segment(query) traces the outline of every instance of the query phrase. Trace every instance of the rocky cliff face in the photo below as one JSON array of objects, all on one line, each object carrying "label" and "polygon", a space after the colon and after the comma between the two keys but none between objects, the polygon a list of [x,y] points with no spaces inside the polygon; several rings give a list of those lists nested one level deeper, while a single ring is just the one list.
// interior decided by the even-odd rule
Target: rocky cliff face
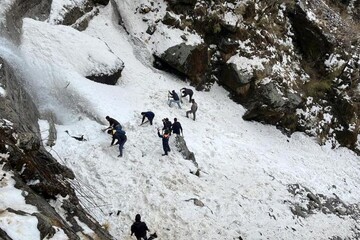
[{"label": "rocky cliff face", "polygon": [[[359,25],[358,1],[333,1],[329,0],[291,1],[255,1],[251,0],[243,1],[234,0],[230,1],[181,1],[168,0],[167,12],[159,19],[152,14],[160,9],[154,4],[137,6],[139,17],[143,17],[149,23],[148,36],[155,34],[160,24],[168,25],[168,29],[178,29],[184,31],[183,42],[162,52],[154,52],[155,58],[154,66],[174,72],[187,79],[199,90],[210,89],[214,81],[228,89],[232,98],[245,106],[248,110],[243,118],[247,120],[253,120],[275,125],[288,134],[298,131],[303,131],[318,139],[319,144],[330,143],[335,147],[345,146],[359,153],[359,54],[357,29]],[[201,36],[203,43],[189,46],[186,35],[189,31]]]}]

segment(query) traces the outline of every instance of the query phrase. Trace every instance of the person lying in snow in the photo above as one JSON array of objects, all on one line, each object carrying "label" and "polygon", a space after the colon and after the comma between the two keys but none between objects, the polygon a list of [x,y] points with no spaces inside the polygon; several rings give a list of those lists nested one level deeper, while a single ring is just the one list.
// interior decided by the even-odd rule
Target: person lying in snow
[{"label": "person lying in snow", "polygon": [[118,157],[122,157],[123,155],[123,149],[124,145],[127,140],[127,137],[125,131],[124,132],[121,128],[117,127],[116,129],[108,130],[107,133],[111,135],[112,135],[112,141],[110,146],[113,146],[116,139],[118,141],[114,144],[116,145],[119,144],[119,149],[120,155],[118,155]]}]

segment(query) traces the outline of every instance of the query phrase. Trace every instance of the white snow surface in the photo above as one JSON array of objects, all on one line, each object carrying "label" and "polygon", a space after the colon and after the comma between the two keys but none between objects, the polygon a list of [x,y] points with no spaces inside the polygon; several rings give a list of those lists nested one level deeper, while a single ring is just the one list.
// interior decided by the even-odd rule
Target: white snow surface
[{"label": "white snow surface", "polygon": [[1,97],[5,97],[6,95],[6,91],[1,85],[0,88],[0,95]]},{"label": "white snow surface", "polygon": [[[335,215],[318,212],[306,218],[295,217],[291,212],[289,203],[299,200],[287,191],[288,184],[300,184],[314,192],[330,196],[335,194],[347,204],[359,203],[360,163],[357,155],[345,148],[331,149],[330,145],[320,146],[311,138],[301,133],[295,133],[289,138],[278,131],[275,127],[253,122],[243,121],[244,108],[230,100],[226,91],[215,84],[210,92],[195,92],[194,96],[199,106],[196,121],[185,117],[185,111],[191,108],[186,99],[181,109],[167,106],[167,91],[173,89],[177,90],[188,85],[174,76],[154,69],[146,56],[149,49],[164,40],[157,35],[153,36],[155,44],[148,43],[140,36],[137,43],[117,23],[110,3],[91,21],[87,30],[81,33],[65,26],[54,26],[26,19],[23,28],[24,36],[21,48],[29,68],[27,82],[40,110],[52,110],[58,118],[56,146],[47,149],[61,163],[72,169],[76,175],[76,181],[89,198],[80,197],[81,202],[101,224],[107,224],[115,239],[129,240],[135,238],[130,237],[130,227],[136,214],[140,213],[152,232],[156,231],[160,239],[172,240],[203,239],[236,239],[240,236],[245,239],[327,239],[333,236],[348,237],[357,222],[348,216],[340,218]],[[176,148],[174,136],[170,139],[171,152],[169,156],[162,157],[161,139],[157,135],[157,128],[162,126],[161,119],[166,117],[172,120],[176,116],[183,127],[185,139],[190,150],[194,152],[200,171],[200,178],[189,172],[197,170],[193,163],[183,158]],[[126,63],[118,84],[114,86],[95,83],[79,75],[99,66],[82,58],[89,51],[105,63],[113,63],[116,55]],[[120,121],[128,137],[122,158],[118,158],[118,148],[110,147],[111,137],[100,130],[107,125],[105,119],[106,114]],[[117,1],[128,19],[134,11],[133,7],[145,1]],[[140,111],[152,110],[155,114],[154,125],[139,126],[141,119]],[[35,221],[25,218],[31,222],[22,229],[31,235]],[[133,34],[141,32],[140,23],[133,20]],[[84,135],[87,141],[78,141],[66,134],[67,129],[72,136]],[[45,120],[39,120],[42,134],[49,129]],[[15,225],[2,221],[2,228],[15,229]],[[204,203],[203,208],[194,204],[192,198],[198,199]],[[52,239],[61,239],[63,232],[59,231]],[[166,44],[172,40],[176,43],[180,37],[169,37]],[[103,41],[114,54],[107,54]],[[110,68],[108,64],[100,70]]]},{"label": "white snow surface", "polygon": [[[58,25],[53,25],[27,18],[23,20],[22,50],[26,53],[25,56],[31,56],[31,58],[37,58],[42,61],[49,62],[63,69],[69,70],[76,69],[84,76],[101,73],[108,74],[112,73],[123,65],[123,62],[115,55],[108,48],[105,43],[98,39],[82,33],[68,26]],[[49,46],[47,47],[40,47],[42,46]]]},{"label": "white snow surface", "polygon": [[[24,196],[27,193],[15,188],[15,181],[12,173],[2,170],[4,164],[0,164],[0,229],[6,232],[7,235],[13,239],[40,239],[40,233],[37,227],[38,221],[36,217],[30,214],[37,212],[37,207],[27,204],[26,204]],[[7,210],[9,208],[16,211],[23,211],[25,215],[16,214]],[[0,160],[8,158],[9,156],[5,154],[0,154]]]}]

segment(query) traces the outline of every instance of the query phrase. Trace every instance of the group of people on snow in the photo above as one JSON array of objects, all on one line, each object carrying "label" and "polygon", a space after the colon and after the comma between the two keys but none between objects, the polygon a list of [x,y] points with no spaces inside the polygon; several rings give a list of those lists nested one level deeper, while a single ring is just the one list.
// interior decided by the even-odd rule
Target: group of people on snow
[{"label": "group of people on snow", "polygon": [[[160,138],[162,138],[162,144],[164,152],[161,156],[166,156],[171,150],[169,144],[169,140],[172,133],[178,135],[183,135],[183,129],[180,123],[177,118],[173,118],[173,123],[167,118],[162,119],[163,124],[162,133],[160,133],[160,128],[157,129],[157,133]],[[123,157],[123,149],[125,144],[127,140],[126,132],[122,128],[121,124],[116,119],[106,116],[106,120],[109,122],[109,126],[103,130],[112,136],[112,140],[110,146],[119,145],[119,153],[118,157]],[[147,232],[149,230],[145,222],[142,222],[140,214],[136,214],[135,221],[131,227],[131,236],[135,234],[135,237],[139,240],[143,239],[146,240],[151,240],[157,237],[156,233],[152,234],[147,239]],[[189,96],[189,101],[192,105],[190,110],[186,112],[186,117],[189,118],[189,114],[193,115],[194,122],[196,118],[197,104],[193,98],[193,91],[187,88],[183,88],[180,90],[182,94],[181,97]],[[169,94],[168,104],[171,108],[172,103],[176,103],[181,110],[182,101],[174,89]],[[155,115],[151,110],[146,112],[141,112],[142,120],[140,126],[148,122],[152,126]]]},{"label": "group of people on snow", "polygon": [[[121,124],[116,120],[115,119],[108,116],[106,116],[107,121],[109,121],[109,125],[110,124],[108,128],[106,128],[108,134],[112,135],[112,140],[110,146],[116,145],[119,145],[119,149],[120,155],[119,153],[118,157],[122,157],[123,156],[123,152],[124,144],[126,143],[127,139],[126,133],[122,128]],[[116,139],[118,141],[115,143]]]},{"label": "group of people on snow", "polygon": [[[163,125],[162,132],[160,135],[160,130],[158,127],[158,136],[162,139],[162,143],[164,152],[163,156],[167,155],[171,150],[169,144],[169,139],[172,133],[179,135],[183,135],[183,130],[180,122],[175,117],[173,123],[167,118],[163,118]],[[109,127],[106,128],[108,134],[112,135],[112,140],[110,146],[119,145],[119,153],[118,157],[122,157],[124,145],[127,140],[126,132],[122,128],[121,124],[115,119],[108,116],[106,116],[106,119],[109,123]],[[189,101],[192,105],[190,110],[186,112],[186,117],[189,118],[189,114],[193,115],[194,122],[196,118],[196,112],[198,108],[197,104],[193,98],[193,90],[186,88],[181,88],[181,98],[188,96],[189,97]],[[148,122],[152,126],[155,115],[151,110],[146,112],[141,112],[142,120],[140,126]],[[172,103],[176,103],[180,109],[182,101],[174,89],[169,94],[168,104],[171,108]]]}]

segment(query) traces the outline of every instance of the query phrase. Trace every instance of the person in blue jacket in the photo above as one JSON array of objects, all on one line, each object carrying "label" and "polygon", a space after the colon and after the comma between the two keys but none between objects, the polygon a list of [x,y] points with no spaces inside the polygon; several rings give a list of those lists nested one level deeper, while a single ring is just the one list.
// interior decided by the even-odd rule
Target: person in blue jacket
[{"label": "person in blue jacket", "polygon": [[172,92],[169,91],[169,96],[173,99],[169,99],[169,107],[171,107],[172,103],[177,103],[178,106],[181,110],[180,99],[178,95],[175,91],[176,90],[172,90]]},{"label": "person in blue jacket", "polygon": [[[112,135],[112,141],[110,146],[117,145],[118,143],[119,147],[119,149],[120,155],[119,153],[118,157],[122,157],[123,155],[123,149],[124,145],[127,140],[127,137],[125,131],[124,132],[121,128],[117,127],[116,129],[108,130],[107,133],[111,135]],[[115,140],[117,140],[117,141],[114,145]]]},{"label": "person in blue jacket", "polygon": [[141,112],[142,117],[143,115],[142,121],[140,125],[141,125],[145,122],[144,121],[146,117],[150,123],[150,125],[152,125],[155,114],[153,112],[149,111],[147,112]]},{"label": "person in blue jacket", "polygon": [[162,137],[162,143],[164,152],[165,153],[161,155],[164,156],[169,154],[167,153],[171,151],[169,145],[169,141],[170,135],[168,130],[165,130],[163,135],[161,135],[159,131],[161,130],[159,128],[158,131],[158,135],[161,139]]}]

